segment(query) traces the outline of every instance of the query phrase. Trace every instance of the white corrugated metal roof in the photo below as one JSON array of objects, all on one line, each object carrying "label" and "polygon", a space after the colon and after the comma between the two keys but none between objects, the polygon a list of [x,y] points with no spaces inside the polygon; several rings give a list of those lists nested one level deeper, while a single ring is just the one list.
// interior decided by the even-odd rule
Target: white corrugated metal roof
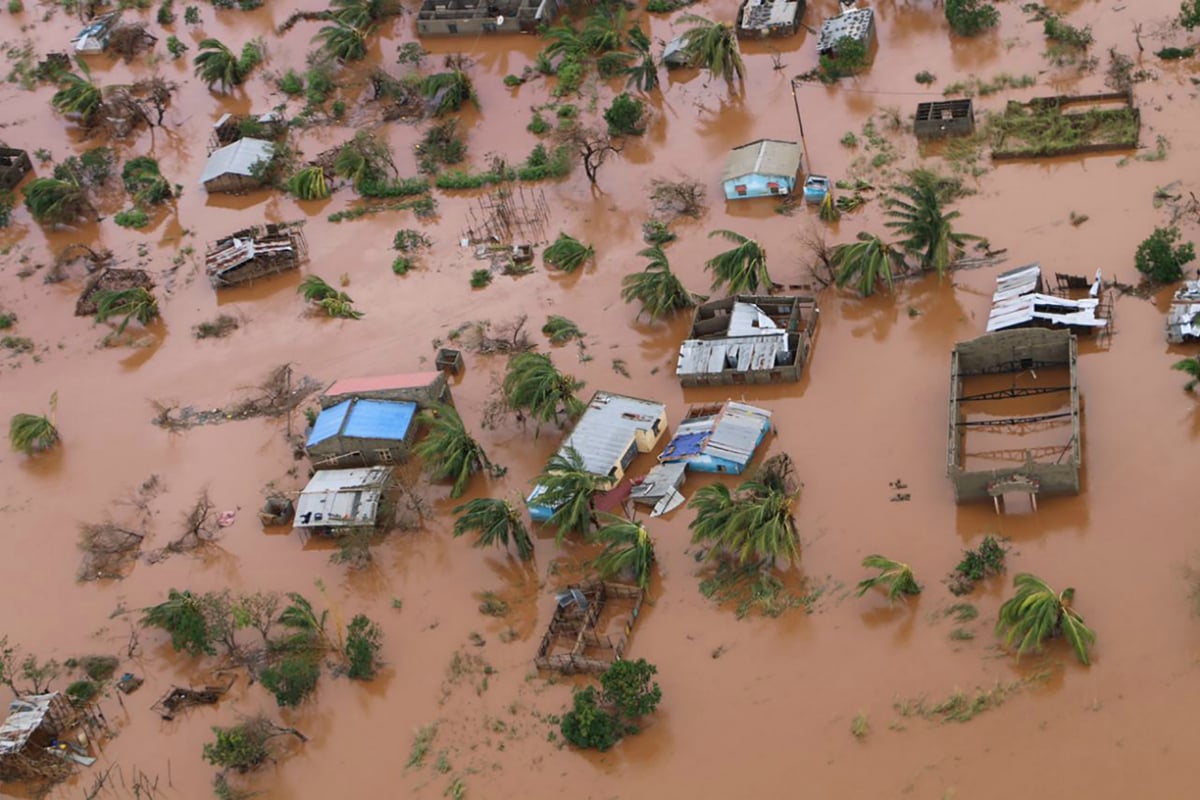
[{"label": "white corrugated metal roof", "polygon": [[865,44],[869,42],[870,35],[873,23],[873,10],[868,8],[856,8],[824,21],[818,39],[818,53],[823,54],[833,50],[836,44],[841,38],[849,37]]},{"label": "white corrugated metal roof", "polygon": [[566,439],[558,452],[565,453],[569,447],[578,453],[586,470],[595,475],[607,476],[614,466],[618,465],[633,441],[636,432],[652,429],[655,422],[665,415],[665,404],[621,395],[598,392],[592,399],[570,435]]},{"label": "white corrugated metal roof", "polygon": [[748,463],[756,448],[765,427],[769,426],[771,417],[770,411],[734,401],[728,401],[717,419],[712,433],[704,447],[704,454],[743,464]]},{"label": "white corrugated metal roof", "polygon": [[207,161],[200,179],[202,185],[222,175],[231,174],[250,176],[253,165],[259,162],[268,161],[273,157],[274,147],[273,142],[252,138],[243,138],[231,144],[213,151]]},{"label": "white corrugated metal roof", "polygon": [[390,469],[384,467],[325,470],[317,471],[300,495],[296,505],[294,527],[345,527],[374,524],[382,493],[391,479]]},{"label": "white corrugated metal roof", "polygon": [[[993,332],[1037,321],[1065,327],[1079,327],[1102,328],[1108,325],[1109,320],[1097,316],[1101,302],[1095,296],[1079,299],[1073,299],[1042,293],[1041,266],[1035,263],[1004,272],[997,276],[997,286],[987,324],[986,332]],[[1099,273],[1094,291],[1099,292]]]},{"label": "white corrugated metal roof", "polygon": [[790,360],[786,330],[778,327],[774,321],[757,306],[751,303],[735,302],[732,307],[726,338],[716,339],[689,339],[681,343],[676,374],[683,375],[718,373],[727,369],[735,369],[740,372],[771,369],[778,365],[781,355],[785,364]]},{"label": "white corrugated metal roof", "polygon": [[41,695],[31,695],[11,701],[7,718],[0,725],[0,756],[18,752],[23,748],[32,734],[40,727],[50,708],[51,703],[58,693],[50,693]]}]

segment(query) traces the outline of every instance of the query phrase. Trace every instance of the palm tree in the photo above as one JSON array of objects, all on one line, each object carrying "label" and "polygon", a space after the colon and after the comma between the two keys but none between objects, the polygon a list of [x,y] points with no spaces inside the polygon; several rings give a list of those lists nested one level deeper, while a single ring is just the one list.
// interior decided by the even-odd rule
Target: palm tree
[{"label": "palm tree", "polygon": [[479,104],[470,77],[463,71],[456,69],[452,71],[428,75],[421,83],[422,94],[434,103],[433,116],[442,116],[452,111],[458,111],[468,99],[479,109]]},{"label": "palm tree", "polygon": [[329,636],[326,626],[329,614],[328,608],[318,614],[308,600],[298,593],[290,592],[286,595],[292,603],[279,614],[278,623],[292,632],[281,641],[272,643],[291,651],[307,651],[340,650]]},{"label": "palm tree", "polygon": [[549,58],[561,56],[564,61],[581,61],[587,54],[589,47],[580,34],[568,20],[564,20],[559,24],[548,28],[543,36],[549,42],[544,50]]},{"label": "palm tree", "polygon": [[365,58],[367,50],[365,30],[337,19],[332,25],[323,26],[313,40],[320,41],[325,51],[331,56],[342,62],[356,61]]},{"label": "palm tree", "polygon": [[310,166],[301,169],[290,178],[287,185],[289,191],[298,198],[304,200],[313,200],[329,198],[331,192],[325,178],[324,169],[319,166]]},{"label": "palm tree", "polygon": [[394,4],[381,0],[331,0],[330,5],[333,18],[339,22],[355,28],[365,29],[387,16],[396,13],[393,8]]},{"label": "palm tree", "polygon": [[623,5],[597,6],[586,18],[580,34],[582,40],[589,50],[597,54],[601,54],[619,50],[622,42],[622,33],[626,27],[628,12]]},{"label": "palm tree", "polygon": [[127,161],[122,170],[122,179],[126,190],[130,192],[136,204],[140,206],[149,206],[157,204],[174,197],[174,192],[169,182],[162,176],[157,162],[152,157],[140,156]]},{"label": "palm tree", "polygon": [[557,528],[556,541],[561,544],[563,537],[570,532],[586,534],[594,522],[594,495],[608,487],[609,479],[587,471],[581,456],[573,447],[565,447],[550,458],[535,482],[543,490],[536,498],[536,504],[555,509],[547,522]]},{"label": "palm tree", "polygon": [[337,175],[349,179],[357,190],[366,183],[382,180],[387,169],[396,170],[387,142],[368,131],[360,130],[353,138],[342,146],[334,160],[333,169]]},{"label": "palm tree", "polygon": [[1186,374],[1190,378],[1184,386],[1185,391],[1191,392],[1200,382],[1200,356],[1192,356],[1176,362],[1172,365],[1172,369],[1178,370]]},{"label": "palm tree", "polygon": [[33,216],[39,223],[59,224],[69,224],[93,210],[85,189],[77,178],[67,170],[68,177],[63,179],[55,178],[36,178],[24,188],[25,204]]},{"label": "palm tree", "polygon": [[533,555],[534,547],[519,511],[509,501],[490,498],[479,498],[453,508],[454,514],[461,514],[456,521],[453,530],[453,535],[457,537],[471,531],[478,533],[473,546],[480,548],[491,546],[506,548],[513,543],[521,560],[529,560]]},{"label": "palm tree", "polygon": [[225,44],[214,38],[205,38],[198,45],[199,52],[193,60],[196,75],[202,79],[210,89],[215,85],[219,85],[222,92],[226,91],[231,87],[239,85],[244,81],[245,75],[237,56]]},{"label": "palm tree", "polygon": [[60,89],[52,96],[51,103],[55,109],[64,114],[78,114],[83,126],[90,126],[94,121],[102,105],[102,92],[100,87],[92,81],[90,73],[84,68],[86,74],[82,77],[73,73],[64,73],[59,82]]},{"label": "palm tree", "polygon": [[201,597],[186,590],[181,592],[171,588],[167,600],[157,605],[143,609],[142,625],[157,627],[167,632],[171,637],[173,649],[177,651],[185,650],[193,655],[214,655],[216,651],[212,643],[212,632],[201,601]]},{"label": "palm tree", "polygon": [[628,77],[627,88],[635,87],[640,91],[647,94],[659,86],[658,69],[658,64],[650,50],[650,41],[641,28],[636,26],[629,29],[628,40],[640,60],[637,64],[628,66],[625,71]]},{"label": "palm tree", "polygon": [[95,297],[97,303],[96,322],[102,323],[113,317],[123,317],[117,329],[118,334],[123,333],[130,322],[136,320],[141,326],[146,326],[160,314],[156,299],[150,291],[143,287],[136,287],[122,290],[107,290],[98,292]]},{"label": "palm tree", "polygon": [[853,282],[863,297],[872,295],[881,279],[891,291],[893,284],[893,268],[901,263],[901,255],[890,245],[885,243],[876,235],[860,232],[855,243],[846,243],[834,246],[830,253],[830,262],[835,271],[835,284],[841,288]]},{"label": "palm tree", "polygon": [[632,573],[638,585],[643,589],[648,589],[651,570],[655,559],[653,543],[644,525],[610,514],[603,514],[599,516],[601,527],[591,535],[591,541],[605,544],[604,548],[591,562],[591,566],[605,579],[617,576],[627,571]]},{"label": "palm tree", "polygon": [[711,558],[719,552],[729,553],[742,565],[754,559],[771,565],[781,558],[790,564],[800,560],[799,540],[792,509],[798,493],[791,476],[791,458],[783,454],[766,461],[751,479],[745,481],[732,493],[724,484],[711,484],[700,489],[689,503],[689,507],[697,510],[697,516],[689,526],[693,533],[692,542],[710,544],[706,558]]},{"label": "palm tree", "polygon": [[906,251],[918,256],[923,270],[934,269],[941,278],[952,261],[952,251],[958,255],[966,241],[981,238],[974,235],[954,232],[952,222],[961,215],[956,211],[945,213],[941,207],[950,200],[951,185],[929,170],[919,169],[911,172],[909,176],[911,182],[893,187],[901,197],[892,196],[885,199],[886,215],[891,219],[884,224],[906,237],[897,243]]},{"label": "palm tree", "polygon": [[1087,648],[1095,642],[1096,634],[1085,625],[1082,617],[1073,609],[1074,589],[1068,588],[1057,594],[1041,579],[1031,574],[1024,573],[1014,576],[1015,595],[1001,606],[996,627],[997,634],[1004,637],[1006,648],[1018,641],[1017,658],[1027,650],[1039,650],[1046,639],[1062,635],[1072,647],[1078,659],[1085,665],[1091,664]]},{"label": "palm tree", "polygon": [[683,50],[691,65],[707,69],[713,77],[721,77],[731,84],[735,76],[739,81],[744,79],[745,69],[737,43],[736,35],[732,26],[726,23],[716,23],[704,17],[693,14],[681,16],[679,22],[692,26],[684,34]]},{"label": "palm tree", "polygon": [[338,296],[337,290],[317,275],[309,275],[298,285],[298,291],[306,301],[318,303],[326,299]]},{"label": "palm tree", "polygon": [[435,481],[453,477],[454,483],[450,494],[451,498],[458,498],[464,493],[472,475],[482,471],[495,469],[482,448],[467,432],[460,416],[452,406],[439,403],[420,412],[420,422],[429,429],[424,439],[414,448],[414,452],[424,461],[431,478]]},{"label": "palm tree", "polygon": [[538,423],[557,421],[561,412],[569,419],[581,413],[586,405],[575,394],[586,384],[559,372],[548,355],[527,352],[513,355],[510,359],[502,387],[505,399],[510,407],[517,410],[526,409]]},{"label": "palm tree", "polygon": [[728,284],[727,290],[730,295],[755,292],[761,287],[769,291],[774,285],[767,270],[765,249],[756,241],[730,230],[718,229],[709,233],[709,238],[720,236],[734,243],[735,247],[719,254],[706,262],[705,267],[713,272],[713,289],[717,289],[723,284]]},{"label": "palm tree", "polygon": [[909,565],[891,560],[881,555],[870,555],[862,560],[862,567],[880,570],[880,574],[863,580],[858,583],[856,595],[861,597],[868,591],[877,586],[885,589],[889,605],[898,598],[921,593],[921,587],[915,580]]},{"label": "palm tree", "polygon": [[61,437],[53,421],[57,404],[57,391],[50,398],[50,412],[48,416],[17,413],[10,420],[9,440],[11,448],[15,451],[31,455],[50,449],[59,442]]},{"label": "palm tree", "polygon": [[546,264],[572,274],[590,259],[594,258],[595,254],[594,247],[585,244],[570,235],[560,232],[558,238],[544,250],[543,257]]},{"label": "palm tree", "polygon": [[692,294],[685,289],[679,279],[670,269],[668,259],[661,246],[655,245],[639,251],[638,255],[651,261],[643,271],[625,276],[622,280],[621,298],[626,302],[641,301],[642,307],[638,316],[645,312],[652,322],[679,310],[693,306],[695,302]]}]

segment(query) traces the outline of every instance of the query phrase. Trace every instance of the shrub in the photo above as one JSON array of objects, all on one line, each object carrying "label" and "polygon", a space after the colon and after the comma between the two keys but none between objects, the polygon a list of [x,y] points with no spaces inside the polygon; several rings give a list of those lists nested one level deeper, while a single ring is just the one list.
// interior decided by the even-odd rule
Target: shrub
[{"label": "shrub", "polygon": [[472,272],[470,279],[470,286],[477,289],[485,287],[491,283],[493,278],[491,271],[487,269],[477,269]]},{"label": "shrub", "polygon": [[174,35],[170,35],[167,40],[166,47],[173,60],[181,57],[188,49],[187,45],[185,44]]},{"label": "shrub", "polygon": [[525,82],[524,79],[515,75],[509,74],[504,77],[503,82],[506,87],[513,88],[520,86]]},{"label": "shrub", "polygon": [[392,271],[397,275],[402,276],[407,274],[413,268],[414,264],[413,260],[406,256],[399,256],[394,259],[392,266]]},{"label": "shrub", "polygon": [[201,20],[200,12],[198,6],[186,6],[184,18],[186,24],[191,25],[200,24]]},{"label": "shrub", "polygon": [[919,72],[914,76],[914,80],[918,83],[924,85],[932,85],[936,80],[936,76],[930,72],[924,70]]},{"label": "shrub", "polygon": [[176,18],[173,8],[173,0],[164,0],[162,4],[158,9],[156,18],[159,25],[167,26],[174,23]]},{"label": "shrub", "polygon": [[100,688],[99,685],[91,680],[80,680],[72,683],[66,688],[65,692],[70,700],[76,705],[83,705],[89,702],[97,696]]},{"label": "shrub", "polygon": [[576,61],[565,61],[557,70],[558,83],[553,91],[554,96],[562,96],[574,93],[578,90],[585,74],[584,66]]},{"label": "shrub", "polygon": [[1180,13],[1178,20],[1181,26],[1190,31],[1200,26],[1200,0],[1184,0],[1181,4]]},{"label": "shrub", "polygon": [[1167,283],[1177,281],[1183,278],[1183,267],[1195,258],[1194,244],[1190,243],[1175,245],[1181,235],[1178,227],[1172,226],[1165,228],[1158,228],[1137,247],[1135,258],[1135,265],[1139,272],[1159,283]]},{"label": "shrub", "polygon": [[626,92],[616,96],[610,106],[604,113],[604,118],[608,125],[608,132],[613,135],[641,135],[644,131],[643,119],[645,112],[645,107],[643,102],[632,97]]},{"label": "shrub", "polygon": [[1047,39],[1067,46],[1081,48],[1086,47],[1094,41],[1090,26],[1082,28],[1077,28],[1065,22],[1058,15],[1050,15],[1044,20],[1043,33]]},{"label": "shrub", "polygon": [[843,36],[835,43],[833,55],[823,55],[819,57],[820,72],[825,79],[830,80],[855,74],[867,66],[869,54],[866,45],[859,40],[849,36]]},{"label": "shrub", "polygon": [[0,330],[5,330],[11,328],[12,326],[18,319],[16,314],[12,312],[0,312]]},{"label": "shrub", "polygon": [[606,751],[621,739],[621,731],[617,719],[598,705],[596,687],[588,687],[575,693],[573,700],[573,708],[563,715],[560,725],[560,730],[565,740],[576,747]]},{"label": "shrub", "polygon": [[139,229],[148,225],[150,220],[147,214],[142,210],[137,207],[116,213],[113,219],[116,224],[122,227]]},{"label": "shrub", "polygon": [[999,21],[999,13],[995,7],[983,0],[945,0],[945,12],[946,18],[952,30],[957,34],[963,36],[974,36],[982,33],[996,26]]},{"label": "shrub", "polygon": [[430,239],[419,231],[411,229],[401,229],[395,235],[393,242],[393,249],[403,252],[410,252],[422,248],[429,247],[431,243]]},{"label": "shrub", "polygon": [[635,661],[623,660],[614,662],[601,676],[604,703],[611,708],[628,733],[638,732],[634,721],[655,711],[661,700],[661,689],[652,679],[657,672],[656,667],[642,658]]},{"label": "shrub", "polygon": [[291,656],[284,658],[277,666],[270,666],[262,670],[260,678],[265,688],[274,694],[279,707],[295,707],[301,704],[305,698],[315,690],[320,674],[320,666],[312,659],[305,656]]},{"label": "shrub", "polygon": [[52,420],[46,416],[18,413],[10,419],[9,441],[13,451],[32,455],[48,450],[60,441],[60,435]]},{"label": "shrub", "polygon": [[858,144],[858,137],[851,131],[847,131],[839,140],[842,145],[848,147],[856,147]]},{"label": "shrub", "polygon": [[1178,60],[1192,57],[1195,53],[1195,47],[1178,48],[1174,47],[1165,47],[1154,54],[1161,59],[1166,60]]},{"label": "shrub", "polygon": [[304,93],[304,79],[293,69],[289,69],[277,80],[277,88],[289,96],[297,96]]},{"label": "shrub", "polygon": [[540,136],[548,132],[552,127],[548,121],[538,113],[535,112],[527,128],[530,132]]},{"label": "shrub", "polygon": [[359,680],[368,680],[374,677],[377,669],[378,657],[381,646],[382,632],[378,625],[363,614],[357,614],[348,625],[345,647],[345,654],[349,663],[348,678]]},{"label": "shrub", "polygon": [[22,0],[8,0],[7,8],[10,14],[17,14],[22,12],[24,8]]},{"label": "shrub", "polygon": [[0,191],[0,228],[6,227],[11,222],[11,212],[15,204],[15,199],[12,193],[4,191]]},{"label": "shrub", "polygon": [[556,241],[545,249],[543,257],[546,264],[569,273],[577,270],[595,255],[594,248],[581,242],[568,234],[560,233]]}]

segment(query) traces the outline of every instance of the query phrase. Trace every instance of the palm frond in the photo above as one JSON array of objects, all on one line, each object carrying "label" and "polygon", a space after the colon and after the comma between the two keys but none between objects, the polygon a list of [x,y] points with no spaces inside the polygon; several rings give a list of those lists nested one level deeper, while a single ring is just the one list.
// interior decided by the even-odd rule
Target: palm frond
[{"label": "palm frond", "polygon": [[491,463],[481,445],[467,432],[460,416],[453,407],[443,404],[437,404],[420,412],[420,422],[428,428],[425,437],[415,446],[414,451],[424,462],[432,480],[454,479],[450,496],[455,499],[464,493],[473,475],[491,467]]},{"label": "palm frond", "polygon": [[478,535],[473,545],[479,549],[492,546],[507,548],[511,542],[515,546],[520,560],[529,560],[533,554],[533,545],[519,512],[508,501],[491,498],[478,498],[453,509],[454,513],[460,515],[454,524],[453,535],[457,537],[473,531]]},{"label": "palm frond", "polygon": [[574,272],[595,256],[594,248],[565,233],[560,232],[558,238],[544,250],[543,257],[546,264],[569,273]]},{"label": "palm frond", "polygon": [[730,295],[757,292],[760,288],[770,291],[774,285],[767,269],[765,249],[756,241],[730,230],[719,229],[709,232],[709,238],[719,236],[733,242],[736,246],[713,257],[706,262],[705,267],[713,273],[713,288],[716,289],[725,284]]},{"label": "palm frond", "polygon": [[873,588],[882,587],[885,591],[890,604],[899,598],[920,593],[922,587],[915,581],[911,568],[906,564],[897,562],[880,555],[870,555],[862,560],[862,567],[880,570],[880,574],[858,582],[856,594],[860,597]]}]

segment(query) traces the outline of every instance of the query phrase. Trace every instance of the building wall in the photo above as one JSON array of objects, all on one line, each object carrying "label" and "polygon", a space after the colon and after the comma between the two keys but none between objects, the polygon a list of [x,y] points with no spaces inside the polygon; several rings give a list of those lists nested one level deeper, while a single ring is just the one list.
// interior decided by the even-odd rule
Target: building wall
[{"label": "building wall", "polygon": [[414,422],[410,427],[407,438],[402,441],[391,439],[368,439],[353,437],[335,436],[318,443],[308,448],[309,457],[314,463],[328,459],[355,453],[361,453],[361,460],[355,460],[354,466],[382,466],[405,462],[414,439],[417,426]]},{"label": "building wall", "polygon": [[[791,193],[795,189],[796,181],[796,176],[768,175],[756,174],[726,181],[723,184],[726,199],[730,200],[760,197],[780,196]],[[747,189],[745,196],[738,194],[736,190],[737,185],[745,185]],[[767,184],[772,182],[779,184],[780,192],[772,192]]]},{"label": "building wall", "polygon": [[661,438],[667,425],[665,408],[657,420],[657,430],[649,429],[636,431],[634,439],[639,452],[644,453],[650,452]]},{"label": "building wall", "polygon": [[225,174],[212,179],[204,184],[205,190],[210,193],[242,193],[263,187],[263,181],[254,177],[231,174]]},{"label": "building wall", "polygon": [[439,375],[433,382],[425,386],[383,389],[366,391],[351,392],[335,395],[321,395],[320,402],[322,408],[327,408],[352,397],[367,399],[414,402],[422,409],[437,403],[453,404],[449,386],[444,375]]}]

